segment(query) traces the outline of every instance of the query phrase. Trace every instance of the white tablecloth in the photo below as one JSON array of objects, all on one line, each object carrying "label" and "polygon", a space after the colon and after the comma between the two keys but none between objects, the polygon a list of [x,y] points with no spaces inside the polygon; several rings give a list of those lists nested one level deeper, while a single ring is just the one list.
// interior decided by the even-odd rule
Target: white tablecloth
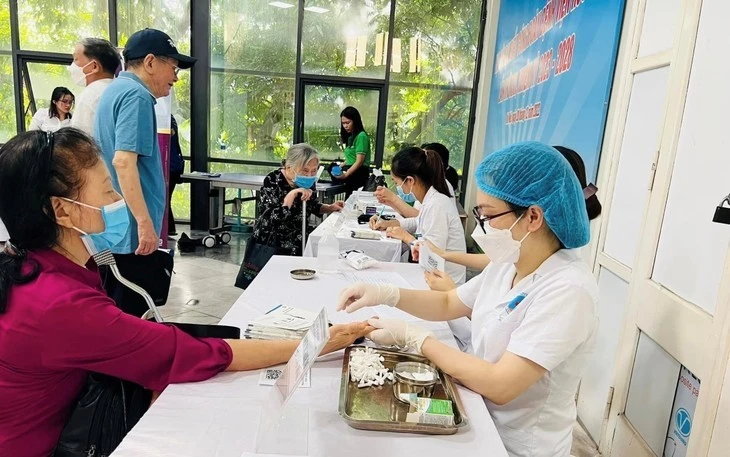
[{"label": "white tablecloth", "polygon": [[[254,449],[260,411],[271,388],[258,385],[259,371],[235,373],[223,373],[206,382],[169,386],[115,452],[112,457],[239,457]],[[430,436],[363,431],[350,428],[338,414],[338,409],[342,356],[341,352],[326,357],[316,363],[311,374],[311,388],[299,388],[290,403],[309,410],[308,455],[320,457],[387,457],[434,456],[441,455],[507,457],[506,452],[481,397],[465,388],[458,388],[470,424],[453,436]],[[398,310],[373,308],[350,315],[335,312],[336,297],[346,281],[336,273],[321,273],[310,281],[295,281],[289,277],[289,270],[305,267],[316,268],[317,260],[312,258],[274,257],[226,315],[220,323],[241,327],[279,303],[316,311],[325,305],[329,320],[335,323],[365,318],[375,314],[392,316],[398,314],[414,319]],[[415,288],[427,288],[418,265],[388,263],[379,265],[376,270],[399,274]],[[439,338],[454,343],[450,332],[445,323],[423,323],[436,331]]]},{"label": "white tablecloth", "polygon": [[[377,260],[387,262],[400,262],[404,244],[398,240],[386,238],[381,231],[383,238],[379,240],[361,239],[353,238],[349,236],[351,230],[369,230],[368,225],[364,224],[360,225],[355,218],[346,217],[342,215],[344,219],[342,226],[337,232],[337,236],[340,251],[355,249],[361,250],[367,255]],[[333,214],[328,217],[311,233],[305,246],[304,257],[316,257],[318,252],[318,244],[321,238],[327,234],[334,233],[337,220],[341,216],[337,214]]]}]

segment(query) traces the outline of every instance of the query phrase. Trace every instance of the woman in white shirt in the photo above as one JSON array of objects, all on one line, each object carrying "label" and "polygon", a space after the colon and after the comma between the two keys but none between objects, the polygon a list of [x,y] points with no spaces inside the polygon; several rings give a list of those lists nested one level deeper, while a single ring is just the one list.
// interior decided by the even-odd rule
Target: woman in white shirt
[{"label": "woman in white shirt", "polygon": [[398,320],[374,319],[369,322],[377,329],[369,337],[378,344],[393,344],[418,351],[464,385],[482,395],[508,452],[511,457],[569,457],[572,441],[572,429],[576,416],[575,394],[587,357],[594,348],[597,324],[597,285],[591,269],[582,261],[577,248],[588,244],[590,233],[585,199],[579,182],[570,166],[553,147],[530,141],[509,146],[486,157],[476,170],[478,222],[484,231],[479,240],[491,261],[481,274],[457,289],[446,292],[434,291],[400,290],[394,286],[354,285],[342,292],[338,308],[352,312],[365,306],[390,305],[427,320],[437,321],[471,316],[473,354],[464,353],[443,343],[418,326]]},{"label": "woman in white shirt", "polygon": [[[371,221],[371,228],[385,229],[388,236],[400,240],[409,245],[413,244],[419,237],[445,250],[465,252],[466,248],[463,228],[456,208],[452,201],[453,196],[447,186],[439,156],[434,151],[425,151],[416,147],[408,147],[397,153],[391,161],[391,176],[397,187],[398,194],[403,201],[421,204],[417,216],[398,220],[377,222],[374,217]],[[447,262],[446,270],[457,283],[464,283],[466,272],[465,267]]]},{"label": "woman in white shirt", "polygon": [[70,126],[72,116],[71,112],[75,99],[74,95],[70,90],[65,87],[57,87],[53,90],[49,109],[38,109],[31,121],[28,130],[41,130],[47,132],[55,132],[61,128]]},{"label": "woman in white shirt", "polygon": [[[593,220],[601,214],[602,206],[596,194],[598,189],[592,184],[587,183],[585,164],[580,155],[572,149],[562,146],[553,146],[568,162],[575,173],[581,185],[586,203],[586,208],[589,220]],[[427,243],[430,250],[447,260],[476,270],[483,270],[489,263],[489,259],[485,254],[454,252],[449,252],[441,249],[430,243]],[[424,272],[424,278],[429,287],[433,290],[447,291],[456,288],[457,284],[444,272],[436,270]],[[477,224],[471,236],[477,241],[484,231]],[[484,252],[484,247],[476,242]]]},{"label": "woman in white shirt", "polygon": [[[417,239],[429,241],[440,248],[449,251],[466,252],[466,247],[464,230],[447,184],[443,171],[442,161],[436,152],[415,147],[408,147],[397,153],[391,161],[391,175],[402,201],[419,203],[420,207],[417,216],[398,220],[388,221],[385,226],[371,220],[371,227],[380,229],[385,228],[388,237],[400,240],[412,247]],[[458,318],[448,323],[462,350],[468,350],[471,338],[469,321],[465,318]],[[445,267],[446,273],[458,284],[463,284],[466,278],[466,267],[447,261]]]}]

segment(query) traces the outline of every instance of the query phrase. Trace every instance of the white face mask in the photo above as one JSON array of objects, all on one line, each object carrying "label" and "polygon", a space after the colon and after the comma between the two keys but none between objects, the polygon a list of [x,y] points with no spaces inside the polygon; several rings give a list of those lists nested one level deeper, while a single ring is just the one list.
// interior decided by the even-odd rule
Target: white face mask
[{"label": "white face mask", "polygon": [[523,216],[520,216],[512,225],[509,229],[496,229],[491,226],[487,220],[484,225],[485,234],[479,225],[476,226],[472,234],[473,239],[486,255],[490,258],[490,262],[495,263],[507,263],[514,264],[519,260],[520,254],[520,248],[523,241],[530,235],[529,231],[520,241],[513,239],[511,230]]},{"label": "white face mask", "polygon": [[92,60],[82,67],[78,66],[74,61],[68,68],[69,68],[70,75],[75,84],[82,87],[87,87],[86,75],[83,70],[85,68],[93,62]]}]

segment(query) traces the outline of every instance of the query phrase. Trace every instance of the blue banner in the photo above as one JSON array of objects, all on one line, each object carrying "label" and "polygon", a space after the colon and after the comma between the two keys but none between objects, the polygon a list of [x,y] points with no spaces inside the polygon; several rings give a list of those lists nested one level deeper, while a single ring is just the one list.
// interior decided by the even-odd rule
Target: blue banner
[{"label": "blue banner", "polygon": [[625,0],[503,0],[501,4],[487,126],[485,155],[514,142],[530,140],[568,147],[577,151],[585,161],[588,182],[595,181],[614,71]]}]

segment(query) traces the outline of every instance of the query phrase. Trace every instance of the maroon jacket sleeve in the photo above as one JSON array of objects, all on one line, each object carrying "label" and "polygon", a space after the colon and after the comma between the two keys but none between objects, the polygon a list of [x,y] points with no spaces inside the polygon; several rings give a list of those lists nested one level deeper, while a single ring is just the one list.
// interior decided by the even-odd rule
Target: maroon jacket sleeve
[{"label": "maroon jacket sleeve", "polygon": [[78,368],[114,376],[140,384],[148,389],[161,390],[171,383],[193,382],[205,380],[226,369],[232,361],[232,350],[226,342],[220,339],[191,337],[175,327],[146,321],[124,313],[115,306],[112,300],[100,292],[90,289],[82,289],[59,296],[43,317],[44,352],[42,356],[43,364],[50,368]]}]

